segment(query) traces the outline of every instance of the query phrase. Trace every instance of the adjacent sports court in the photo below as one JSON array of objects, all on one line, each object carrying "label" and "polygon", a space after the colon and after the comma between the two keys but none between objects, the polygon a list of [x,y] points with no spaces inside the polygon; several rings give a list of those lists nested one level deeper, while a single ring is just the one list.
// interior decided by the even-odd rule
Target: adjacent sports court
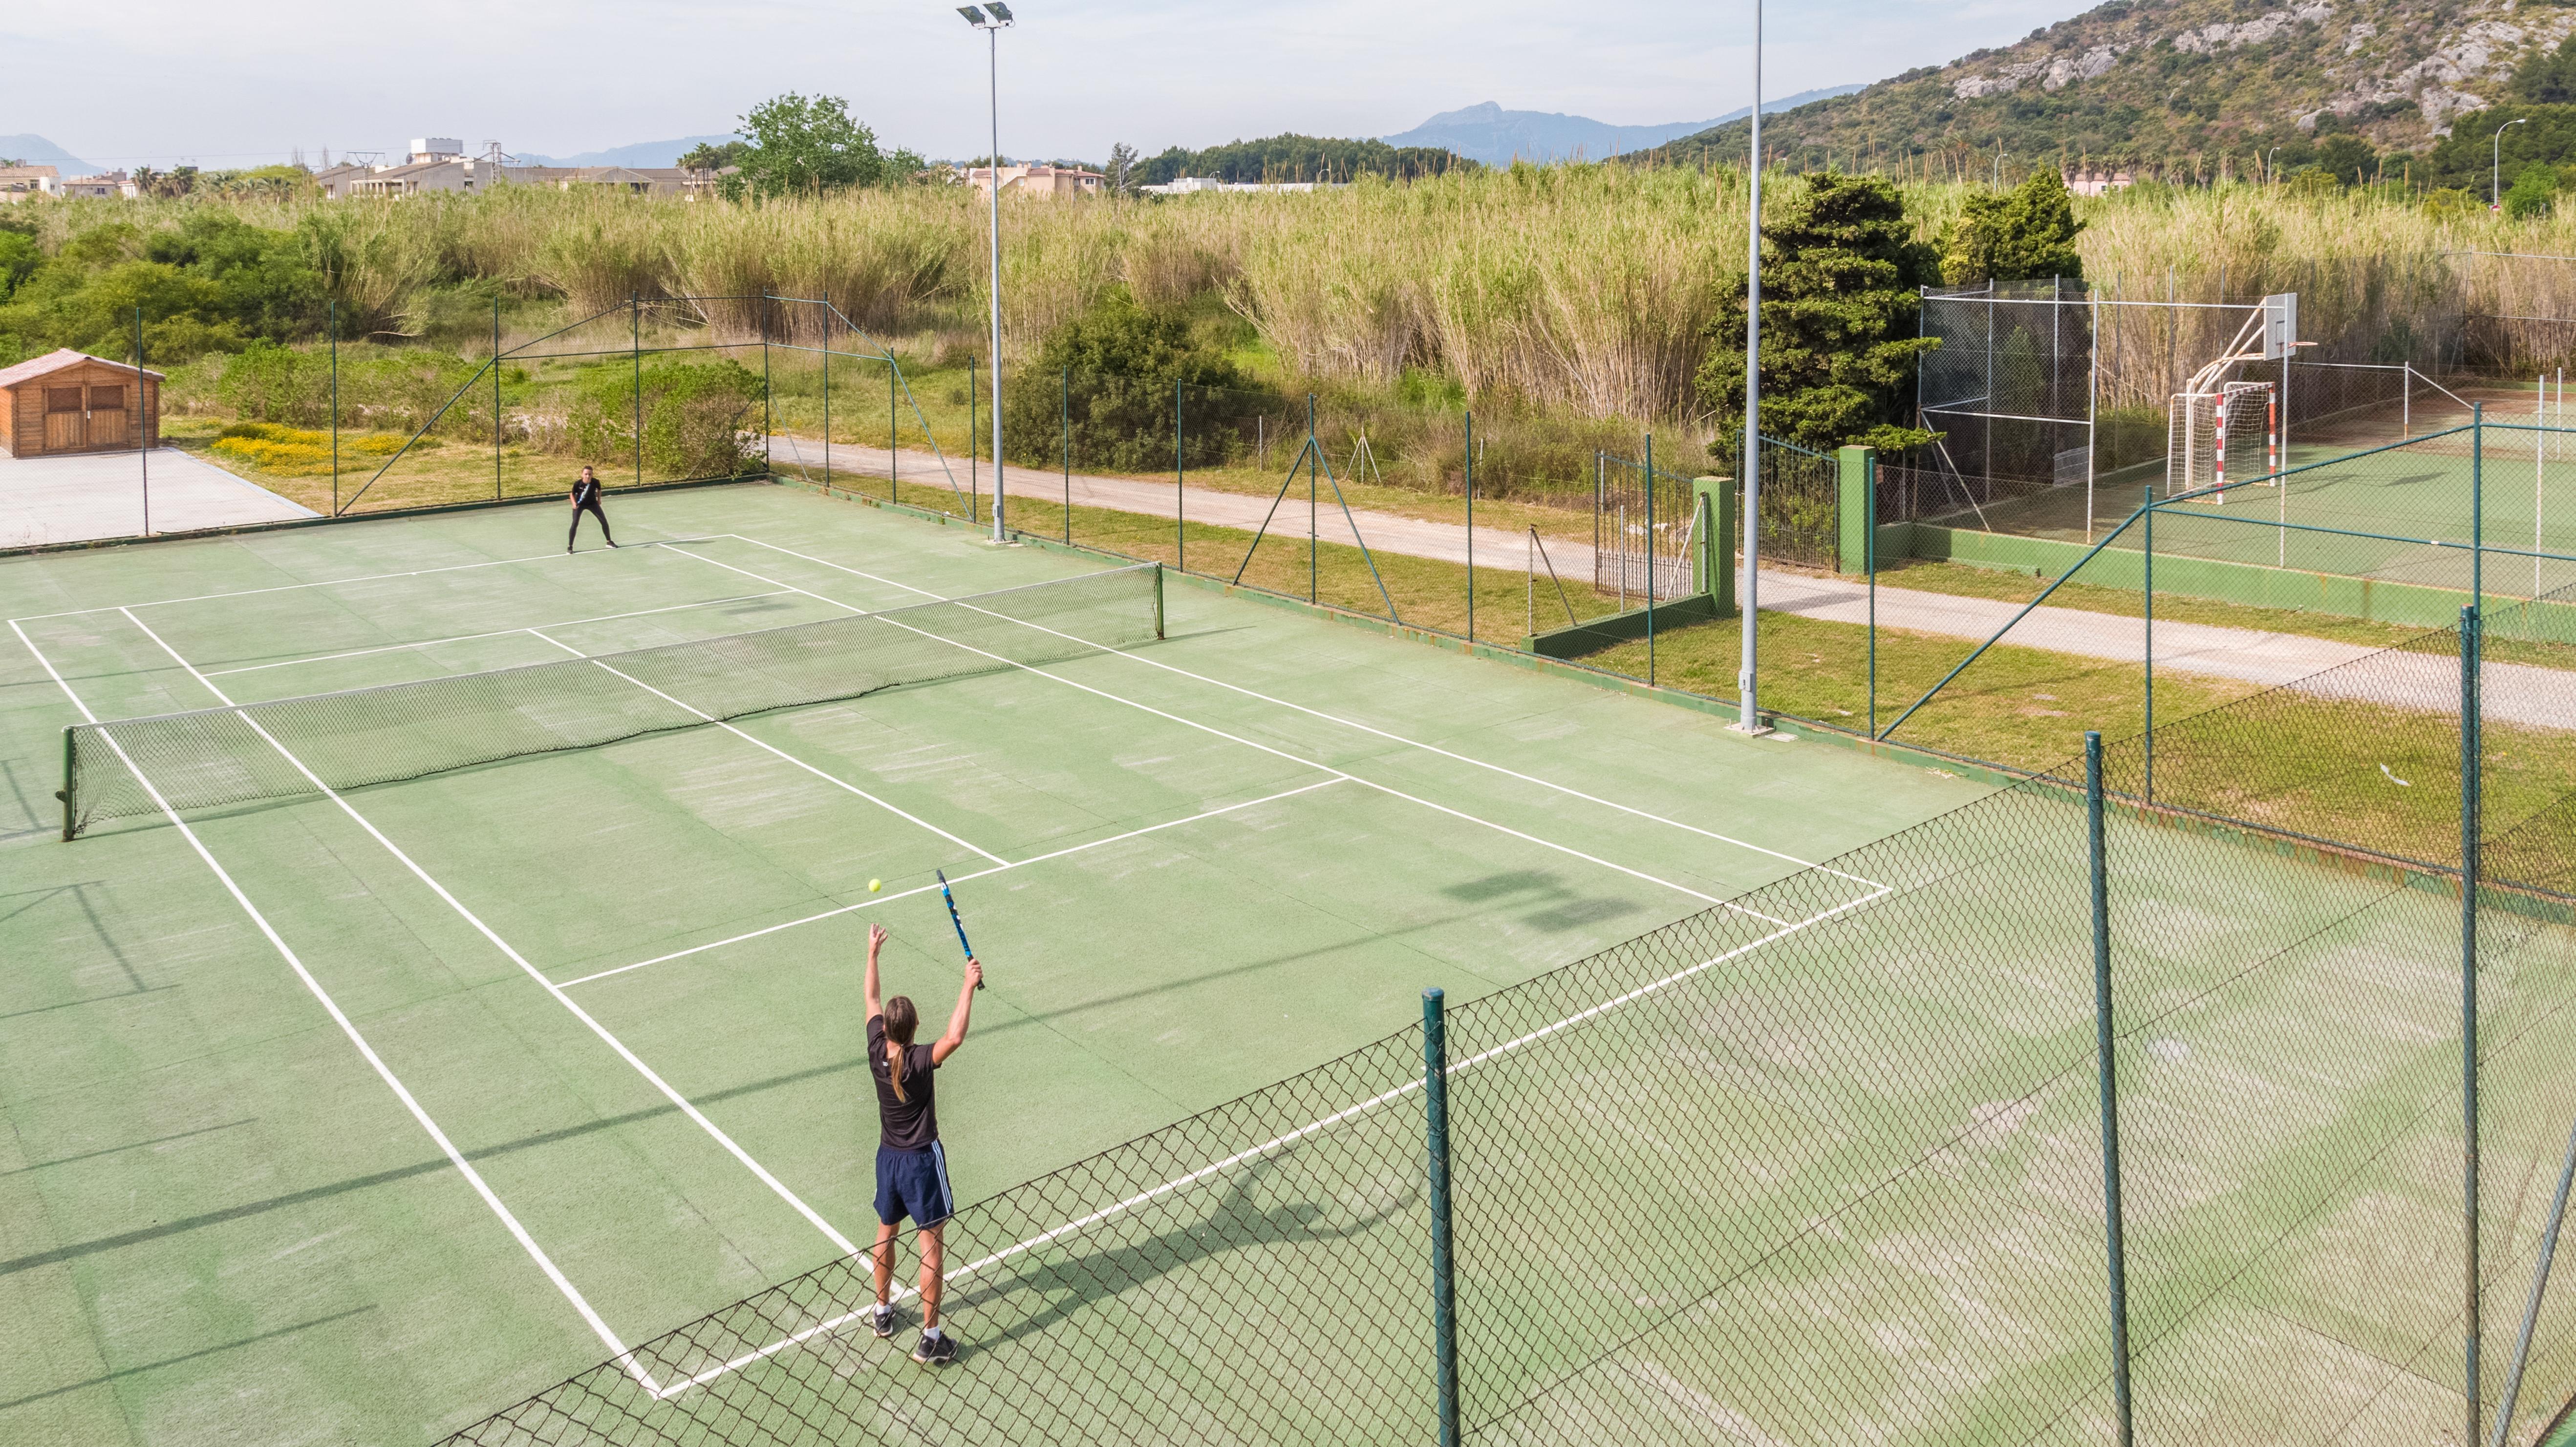
[{"label": "adjacent sports court", "polygon": [[1747,892],[1987,794],[1987,785],[1794,737],[1744,738],[1710,717],[1387,638],[1244,599],[760,483],[616,499],[619,550],[560,551],[556,509],[506,507],[2,562],[0,953],[0,1100],[14,1128],[0,1165],[8,1377],[0,1428],[23,1440],[421,1440],[454,1429],[689,1319],[843,1256],[870,1236],[873,1132],[858,998],[867,925],[891,927],[887,986],[944,1012],[962,964],[932,874],[945,870],[990,976],[940,1095],[960,1198],[979,1200],[1371,1044],[1418,1017],[1426,984],[1462,1003],[1711,910],[1764,936],[1838,913],[1879,887],[1854,874],[1792,918]]}]

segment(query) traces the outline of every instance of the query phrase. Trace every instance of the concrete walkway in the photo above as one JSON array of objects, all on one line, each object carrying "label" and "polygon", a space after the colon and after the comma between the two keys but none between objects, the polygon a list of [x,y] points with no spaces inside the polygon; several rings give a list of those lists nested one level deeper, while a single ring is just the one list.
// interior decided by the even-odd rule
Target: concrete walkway
[{"label": "concrete walkway", "polygon": [[[2431,657],[2395,659],[2359,678],[2312,678],[2380,650],[2301,635],[2159,620],[2154,629],[2154,667],[2275,687],[2310,678],[2309,691],[2376,697],[2437,711],[2457,708],[2457,663]],[[1075,474],[1069,484],[1073,504],[1169,518],[1182,506],[1189,520],[1250,531],[1260,526],[1271,499],[1193,487],[1185,493],[1171,484]],[[2044,605],[2030,612],[2003,642],[2112,662],[2141,663],[2146,657],[2146,634],[2140,619]],[[2021,604],[1881,585],[1877,591],[1876,620],[1883,627],[1982,643],[2010,623]],[[1372,550],[1463,564],[1467,557],[1467,530],[1461,525],[1355,508],[1347,521],[1326,492],[1316,514],[1317,534],[1326,542],[1354,542],[1353,523]],[[2513,664],[2489,664],[2485,672],[2485,705],[2491,719],[2576,729],[2576,674]],[[1758,599],[1763,610],[1857,625],[1870,619],[1868,588],[1854,579],[1764,569]],[[906,449],[895,459],[886,450],[834,443],[833,468],[883,478],[896,463],[908,485],[946,486],[940,462],[932,453]],[[1528,551],[1525,534],[1478,527],[1473,542],[1479,563],[1500,568],[1525,567]],[[1012,466],[1004,474],[1008,494],[1063,502],[1068,486],[1064,473]],[[1547,553],[1560,579],[1593,578],[1593,549],[1579,540],[1547,539]],[[775,458],[819,467],[823,458],[818,440],[780,434],[772,437]],[[1272,529],[1302,537],[1307,521],[1302,491],[1280,504]],[[963,460],[950,461],[961,487],[966,477]],[[988,494],[992,475],[987,464],[980,475]]]},{"label": "concrete walkway", "polygon": [[315,512],[177,449],[162,447],[148,452],[95,453],[21,459],[0,455],[0,549],[137,536],[145,531],[145,482],[148,462],[150,531],[159,534],[319,516]]}]

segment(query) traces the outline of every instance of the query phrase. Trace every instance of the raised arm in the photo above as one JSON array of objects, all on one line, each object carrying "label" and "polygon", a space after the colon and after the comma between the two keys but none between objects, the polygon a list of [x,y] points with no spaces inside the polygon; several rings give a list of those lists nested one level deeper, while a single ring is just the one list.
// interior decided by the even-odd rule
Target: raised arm
[{"label": "raised arm", "polygon": [[946,1032],[932,1047],[934,1065],[940,1064],[961,1045],[968,1031],[973,999],[982,977],[981,963],[969,956],[959,996]]},{"label": "raised arm", "polygon": [[871,925],[868,937],[864,987],[865,1019],[872,1020],[882,1013],[882,1005],[879,975],[879,953],[888,933],[882,925]]}]

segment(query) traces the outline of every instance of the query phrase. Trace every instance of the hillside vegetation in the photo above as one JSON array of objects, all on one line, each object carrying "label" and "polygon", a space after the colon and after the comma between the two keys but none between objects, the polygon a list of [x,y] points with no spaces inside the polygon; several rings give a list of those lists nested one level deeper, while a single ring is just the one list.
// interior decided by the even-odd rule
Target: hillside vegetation
[{"label": "hillside vegetation", "polygon": [[[2014,177],[2040,165],[2118,164],[2177,179],[2266,178],[2309,165],[2340,177],[2455,185],[2467,180],[2466,140],[2474,133],[2478,176],[2483,180],[2488,132],[2474,117],[2510,93],[2517,69],[2576,35],[2576,9],[2526,0],[2112,0],[1999,49],[1984,49],[1764,120],[1765,151],[1773,163],[1806,170],[1833,166],[1952,178]],[[1674,142],[1658,154],[1673,160],[1743,159],[1749,127],[1739,122]],[[2455,133],[2464,143],[2432,158],[2432,175],[2417,168],[2417,157]]]}]

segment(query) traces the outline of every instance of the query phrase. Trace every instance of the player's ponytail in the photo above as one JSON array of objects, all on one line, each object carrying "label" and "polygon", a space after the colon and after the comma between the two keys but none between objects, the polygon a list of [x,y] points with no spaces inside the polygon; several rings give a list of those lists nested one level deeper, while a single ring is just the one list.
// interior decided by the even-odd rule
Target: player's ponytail
[{"label": "player's ponytail", "polygon": [[891,1086],[897,1101],[909,1103],[904,1082],[906,1051],[913,1042],[918,1022],[917,1008],[907,996],[895,996],[886,1002],[883,1013],[887,1040],[887,1059]]}]

